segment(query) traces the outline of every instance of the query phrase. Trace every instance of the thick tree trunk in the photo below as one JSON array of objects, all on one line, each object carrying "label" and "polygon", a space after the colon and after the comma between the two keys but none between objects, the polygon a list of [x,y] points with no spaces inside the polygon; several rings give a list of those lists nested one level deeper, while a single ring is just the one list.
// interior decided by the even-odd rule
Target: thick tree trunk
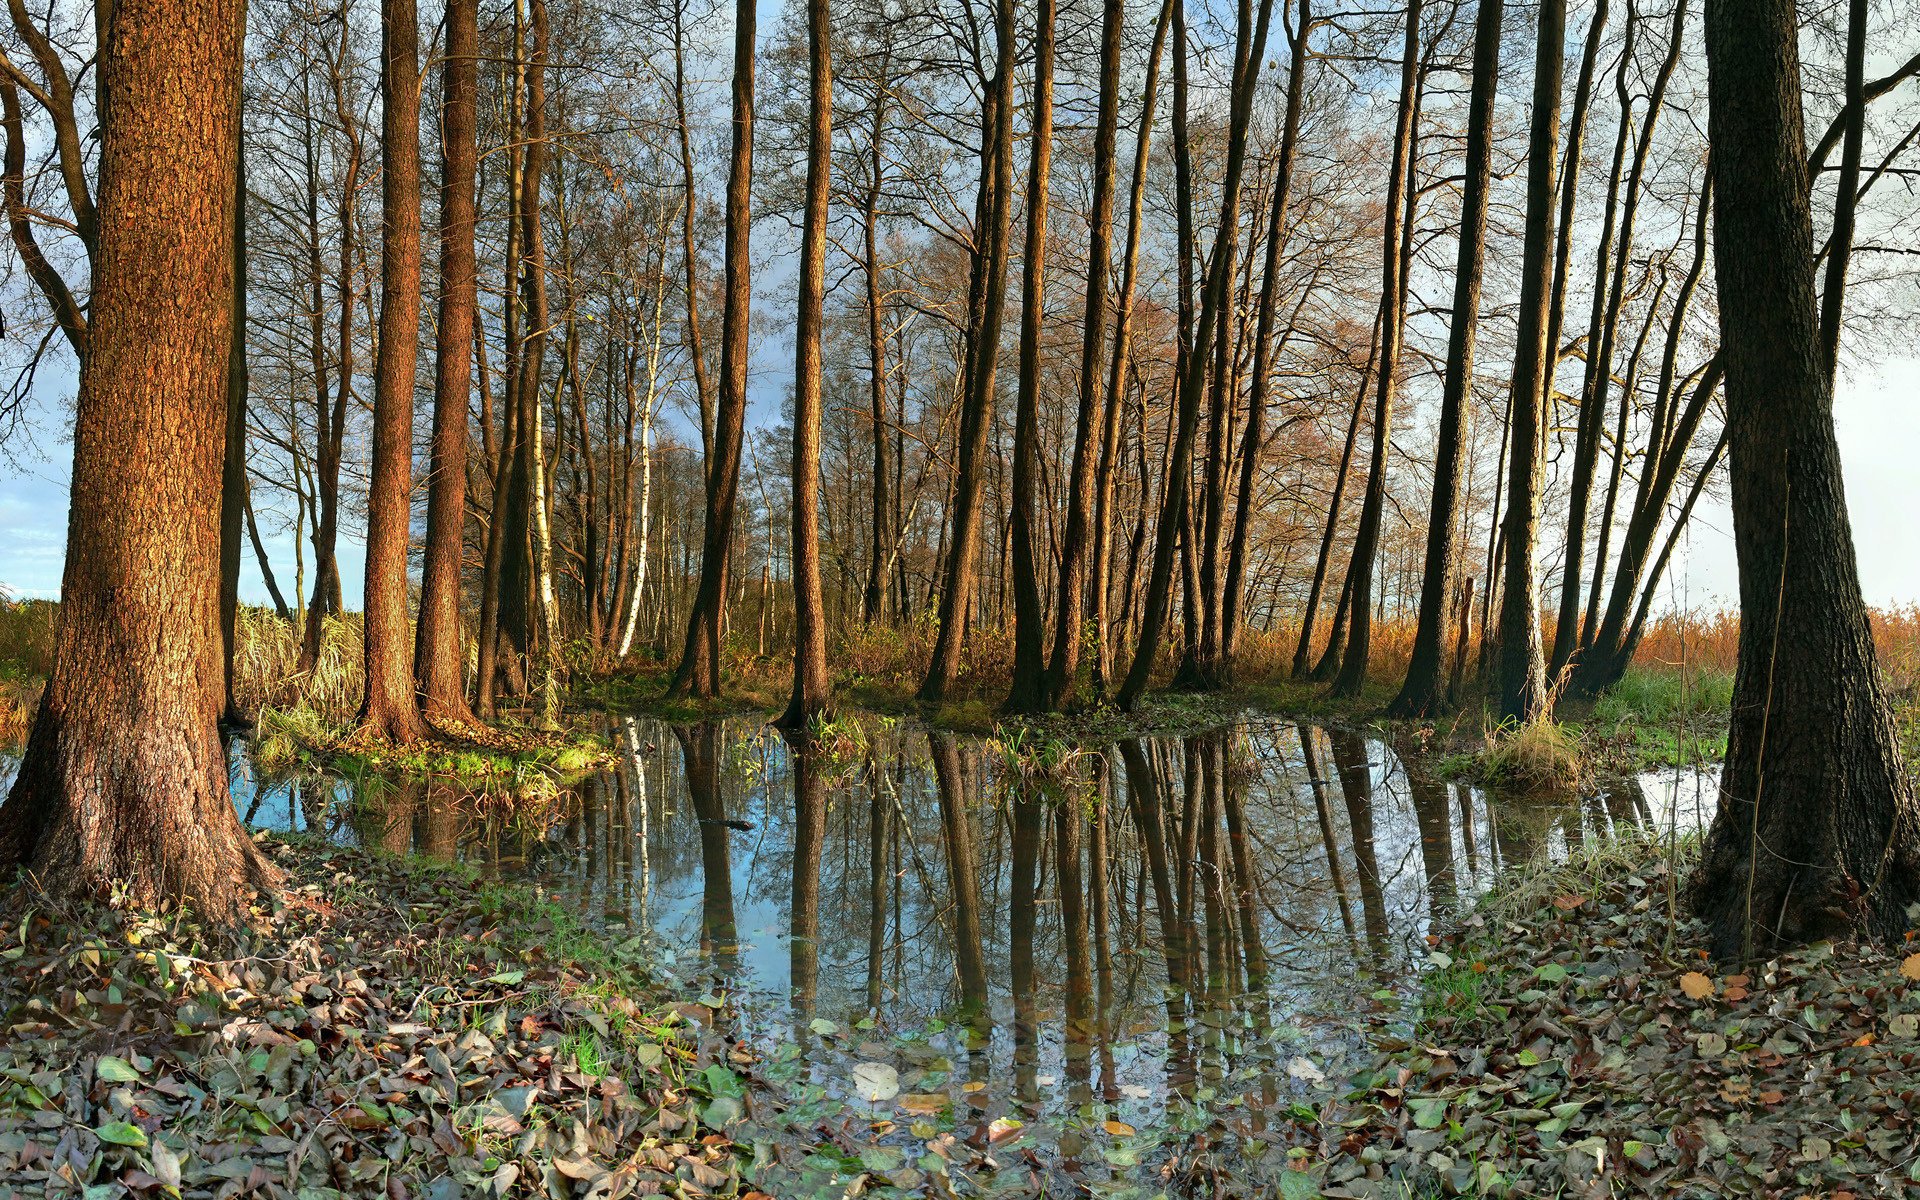
[{"label": "thick tree trunk", "polygon": [[796,376],[794,392],[791,473],[791,557],[796,616],[794,664],[790,702],[778,724],[798,733],[826,711],[830,699],[824,606],[820,570],[820,534],[819,513],[822,376],[821,348],[832,131],[832,69],[829,0],[808,0],[807,19],[809,54],[809,122],[806,193],[796,327]]},{"label": "thick tree trunk", "polygon": [[1497,93],[1504,0],[1480,0],[1475,34],[1473,80],[1469,105],[1464,188],[1452,315],[1415,639],[1405,681],[1387,712],[1394,717],[1417,718],[1435,714],[1447,701],[1442,675],[1446,659],[1447,609],[1455,590],[1459,536],[1456,518],[1466,446],[1466,407],[1472,383],[1482,283],[1490,171],[1493,112]]},{"label": "thick tree trunk", "polygon": [[1710,136],[1715,152],[1715,267],[1727,368],[1727,414],[1742,619],[1739,660],[1719,806],[1690,892],[1719,956],[1752,961],[1786,946],[1856,933],[1895,942],[1912,924],[1905,909],[1920,891],[1920,819],[1883,689],[1857,572],[1815,300],[1813,242],[1804,148],[1795,8],[1790,0],[1708,0],[1706,29],[1710,74]]},{"label": "thick tree trunk", "polygon": [[1502,720],[1530,721],[1549,709],[1534,557],[1544,481],[1541,443],[1550,378],[1545,333],[1548,324],[1552,267],[1548,252],[1554,236],[1553,204],[1564,53],[1565,0],[1544,0],[1538,20],[1518,335],[1511,391],[1507,507],[1503,525],[1505,563],[1498,642],[1497,695]]},{"label": "thick tree trunk", "polygon": [[[1047,265],[1048,201],[1053,133],[1054,0],[1036,0],[1033,103],[1029,140],[1031,148],[1026,194],[1026,216],[1017,399],[1013,451],[1010,545],[1015,614],[1011,690],[1002,707],[1010,713],[1033,713],[1045,706],[1045,606],[1040,593],[1034,531],[1035,479],[1039,466],[1040,341]],[[1063,627],[1077,624],[1078,606],[1062,595],[1059,618]]]},{"label": "thick tree trunk", "polygon": [[726,199],[725,302],[723,313],[720,380],[711,449],[706,466],[706,511],[698,587],[689,617],[682,657],[669,690],[675,696],[717,698],[721,687],[722,629],[747,400],[752,274],[750,246],[755,44],[757,21],[757,0],[736,0],[732,103],[732,141]]},{"label": "thick tree trunk", "polygon": [[244,10],[236,0],[119,0],[104,33],[100,67],[111,104],[100,139],[100,233],[90,308],[89,350],[80,381],[61,614],[51,673],[14,786],[0,810],[0,863],[21,865],[54,890],[86,894],[126,881],[137,904],[184,900],[215,923],[239,923],[250,895],[278,879],[248,837],[230,802],[225,751],[220,738],[219,505],[235,266],[233,234]]},{"label": "thick tree trunk", "polygon": [[464,544],[471,356],[477,298],[475,180],[477,161],[477,0],[450,0],[446,10],[446,55],[443,68],[442,125],[443,170],[440,201],[439,310],[436,332],[435,386],[426,532],[414,665],[415,682],[424,714],[441,721],[472,722],[473,716],[464,691],[464,633],[461,620],[461,562]]},{"label": "thick tree trunk", "polygon": [[398,743],[414,742],[428,734],[417,707],[408,652],[408,546],[410,526],[413,406],[421,298],[418,27],[414,0],[382,0],[382,210],[381,291],[367,521],[364,617],[365,690],[358,723],[369,734]]}]

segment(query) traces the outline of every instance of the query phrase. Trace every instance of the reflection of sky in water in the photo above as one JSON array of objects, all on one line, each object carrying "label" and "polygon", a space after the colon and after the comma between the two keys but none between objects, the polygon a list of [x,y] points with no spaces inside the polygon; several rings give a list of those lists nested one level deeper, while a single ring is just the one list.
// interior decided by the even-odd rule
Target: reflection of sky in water
[{"label": "reflection of sky in water", "polygon": [[[962,1002],[956,933],[967,913],[950,871],[956,853],[926,735],[918,730],[875,731],[865,754],[823,766],[824,833],[817,853],[796,862],[795,774],[787,744],[744,723],[729,723],[704,742],[652,721],[621,720],[609,731],[625,753],[616,769],[583,779],[544,822],[513,818],[444,784],[383,786],[376,793],[321,774],[258,782],[240,751],[232,764],[235,806],[254,826],[472,862],[492,876],[523,879],[624,939],[639,934],[671,970],[706,987],[720,973],[739,994],[744,1020],[770,1047],[800,1037],[815,1014],[845,1025],[875,1014],[881,1032],[913,1031],[956,1012]],[[1256,717],[1203,738],[1145,738],[1130,749],[1166,817],[1167,867],[1177,902],[1184,862],[1192,864],[1191,938],[1208,944],[1207,880],[1220,880],[1212,957],[1235,980],[1189,1011],[1191,1043],[1168,1031],[1166,928],[1129,787],[1128,763],[1117,747],[1105,749],[1109,1034],[1094,1052],[1092,1079],[1129,1119],[1154,1120],[1181,1079],[1251,1079],[1286,1092],[1285,1062],[1298,1053],[1325,1065],[1371,1006],[1373,992],[1421,960],[1434,913],[1486,890],[1501,867],[1634,826],[1691,830],[1711,814],[1712,773],[1652,772],[1584,797],[1493,801],[1479,789],[1411,774],[1389,744],[1372,736]],[[1011,915],[1016,779],[1001,749],[960,738],[956,795],[974,866],[992,1034],[973,1048],[953,1029],[933,1039],[965,1076],[1047,1096],[1043,1116],[1065,1112],[1052,1081],[1073,1076],[1064,1012],[1068,950],[1062,923],[1053,817],[1042,820],[1034,931],[1036,1054],[1023,1071],[1014,1068]],[[789,986],[806,950],[789,936],[797,870],[818,876],[817,989],[810,1008],[797,1016]],[[1235,902],[1232,818],[1237,817],[1254,886],[1250,904],[1268,977],[1256,997],[1231,998],[1250,955]],[[703,926],[721,912],[729,890],[738,948],[730,955],[702,954]],[[701,804],[689,789],[686,768],[692,754],[707,754],[718,789]],[[1195,803],[1214,806],[1214,846],[1183,821],[1191,782]],[[1093,791],[1081,791],[1083,854],[1092,841]],[[827,1084],[844,1075],[827,1061],[811,1068]],[[1085,756],[1076,775],[1093,777],[1096,755]]]}]

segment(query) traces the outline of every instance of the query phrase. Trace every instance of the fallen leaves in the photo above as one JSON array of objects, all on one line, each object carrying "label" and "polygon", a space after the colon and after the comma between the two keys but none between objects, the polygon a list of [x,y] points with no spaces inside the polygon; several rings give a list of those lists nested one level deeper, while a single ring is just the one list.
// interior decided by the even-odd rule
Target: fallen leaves
[{"label": "fallen leaves", "polygon": [[1680,976],[1679,985],[1682,992],[1688,999],[1697,1001],[1707,999],[1715,995],[1715,985],[1709,976],[1699,971],[1689,971]]}]

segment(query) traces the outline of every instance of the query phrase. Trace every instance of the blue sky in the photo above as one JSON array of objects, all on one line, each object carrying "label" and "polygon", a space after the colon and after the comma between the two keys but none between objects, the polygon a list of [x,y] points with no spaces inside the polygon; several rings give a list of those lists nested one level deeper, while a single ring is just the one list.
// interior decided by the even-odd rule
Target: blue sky
[{"label": "blue sky", "polygon": [[[1881,606],[1920,602],[1920,473],[1913,466],[1920,444],[1920,357],[1903,357],[1843,378],[1836,403],[1836,416],[1864,591],[1869,602]],[[16,597],[57,595],[62,566],[71,447],[59,411],[39,412],[32,437],[12,447],[11,459],[0,463],[0,585]],[[1691,608],[1730,607],[1738,591],[1729,509],[1718,500],[1703,502],[1668,575],[1666,604]],[[776,347],[761,348],[754,415],[758,422],[778,419],[769,385],[785,382],[772,376],[791,369],[771,362]],[[340,547],[344,591],[355,598],[360,593],[362,546],[351,536]],[[293,552],[290,535],[266,536],[283,591],[292,591]],[[253,603],[267,600],[253,555],[243,555],[243,595]]]}]

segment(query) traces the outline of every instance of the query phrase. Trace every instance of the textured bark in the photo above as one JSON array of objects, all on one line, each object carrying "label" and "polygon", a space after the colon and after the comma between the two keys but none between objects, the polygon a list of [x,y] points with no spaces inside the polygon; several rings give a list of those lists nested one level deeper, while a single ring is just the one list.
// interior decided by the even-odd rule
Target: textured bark
[{"label": "textured bark", "polygon": [[1518,333],[1511,390],[1507,509],[1503,520],[1504,570],[1497,651],[1496,690],[1502,720],[1532,720],[1549,708],[1534,558],[1544,480],[1541,444],[1549,379],[1546,334],[1552,275],[1548,249],[1554,238],[1553,204],[1564,52],[1565,0],[1544,0],[1538,18]]},{"label": "textured bark", "polygon": [[1480,0],[1474,43],[1474,63],[1466,146],[1465,177],[1452,313],[1416,632],[1407,674],[1388,712],[1392,717],[1415,718],[1434,714],[1447,700],[1441,674],[1446,660],[1447,610],[1457,582],[1459,533],[1456,520],[1467,434],[1466,407],[1472,383],[1482,285],[1491,156],[1492,124],[1498,81],[1504,0]]},{"label": "textured bark", "polygon": [[1777,948],[1855,933],[1896,942],[1910,925],[1904,908],[1920,891],[1920,820],[1883,688],[1859,581],[1832,417],[1832,391],[1820,342],[1794,7],[1790,0],[1708,0],[1707,15],[1711,139],[1719,185],[1715,190],[1714,257],[1727,369],[1727,420],[1742,619],[1739,658],[1719,806],[1689,893],[1719,956],[1746,960],[1772,955]]},{"label": "textured bark", "polygon": [[440,295],[436,339],[435,385],[425,544],[414,662],[415,681],[424,714],[440,720],[472,721],[463,683],[464,637],[461,619],[461,564],[465,529],[469,394],[472,386],[471,355],[477,299],[475,180],[477,161],[477,0],[450,0],[446,10],[446,52],[442,72],[442,168],[439,246]]},{"label": "textured bark", "polygon": [[793,406],[791,533],[791,558],[796,620],[793,679],[789,704],[778,724],[797,732],[825,712],[831,694],[826,658],[826,614],[821,582],[819,500],[822,381],[821,348],[832,131],[832,73],[829,0],[807,0],[810,94],[806,194],[796,326],[796,375]]},{"label": "textured bark", "polygon": [[86,894],[127,882],[137,904],[184,899],[217,924],[241,921],[250,894],[277,881],[233,812],[218,722],[222,700],[218,613],[220,496],[235,260],[233,237],[243,10],[237,0],[120,0],[105,30],[100,67],[112,108],[102,131],[99,169],[101,222],[91,301],[89,345],[79,388],[61,613],[51,672],[15,783],[0,811],[0,864],[18,864],[55,891]]},{"label": "textured bark", "polygon": [[939,600],[938,632],[929,667],[918,693],[920,700],[934,704],[944,701],[957,673],[975,581],[983,475],[994,400],[1012,201],[1012,117],[1015,63],[1014,6],[1012,0],[999,0],[995,7],[996,65],[983,115],[983,146],[974,228],[974,248],[956,470],[946,555]]},{"label": "textured bark", "polygon": [[428,733],[418,711],[411,670],[408,633],[408,547],[410,520],[413,404],[421,298],[418,27],[414,0],[382,0],[382,210],[381,291],[366,540],[364,620],[365,691],[358,723],[367,733],[399,743],[414,742]]},{"label": "textured bark", "polygon": [[[1029,140],[1031,148],[1026,193],[1026,216],[1017,395],[1014,440],[1009,544],[1014,601],[1013,657],[1010,692],[1002,707],[1010,713],[1033,713],[1046,705],[1046,690],[1043,679],[1046,614],[1039,587],[1034,528],[1035,480],[1039,464],[1040,343],[1047,264],[1048,209],[1053,131],[1054,0],[1036,0],[1033,103]],[[1059,618],[1063,627],[1077,625],[1077,605],[1062,593]]]},{"label": "textured bark", "polygon": [[707,508],[697,591],[690,611],[682,657],[669,690],[675,696],[718,697],[721,684],[722,631],[745,417],[751,309],[752,266],[750,249],[755,43],[757,24],[757,0],[736,0],[734,55],[732,78],[732,138],[726,199],[725,300],[722,321],[721,370],[714,425],[706,471]]}]

